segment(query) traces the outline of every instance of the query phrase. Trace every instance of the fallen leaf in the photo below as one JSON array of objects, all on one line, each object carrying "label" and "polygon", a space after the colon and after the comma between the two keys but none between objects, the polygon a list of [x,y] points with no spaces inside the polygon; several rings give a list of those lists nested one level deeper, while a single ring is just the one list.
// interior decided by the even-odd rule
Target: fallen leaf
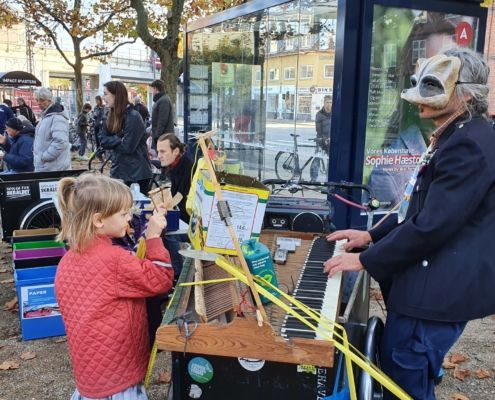
[{"label": "fallen leaf", "polygon": [[374,299],[375,300],[379,301],[383,301],[383,296],[380,290],[378,289],[371,289],[370,293],[370,297]]},{"label": "fallen leaf", "polygon": [[456,364],[451,362],[450,359],[451,358],[446,357],[443,362],[442,366],[446,369],[452,369],[456,367],[458,365]]},{"label": "fallen leaf", "polygon": [[452,400],[471,400],[466,396],[464,395],[459,393],[455,393],[449,398]]},{"label": "fallen leaf", "polygon": [[479,368],[481,369],[476,370],[475,374],[478,379],[483,379],[491,377],[491,373],[489,371]]},{"label": "fallen leaf", "polygon": [[171,372],[167,371],[163,371],[165,372],[160,373],[158,380],[159,383],[163,383],[167,384],[170,383],[171,379]]},{"label": "fallen leaf", "polygon": [[29,352],[25,352],[20,355],[20,358],[24,360],[30,360],[36,358],[36,353],[27,351]]},{"label": "fallen leaf", "polygon": [[13,283],[14,282],[13,277],[12,279],[8,279],[0,281],[0,283],[5,284],[9,283]]},{"label": "fallen leaf", "polygon": [[0,268],[0,273],[4,273],[9,272],[9,268]]},{"label": "fallen leaf", "polygon": [[11,311],[17,309],[18,300],[17,297],[14,297],[13,299],[5,303],[4,307],[4,311]]},{"label": "fallen leaf", "polygon": [[467,361],[468,359],[467,357],[459,353],[453,353],[450,358],[450,361],[455,364],[458,364]]},{"label": "fallen leaf", "polygon": [[464,381],[467,377],[471,376],[471,371],[467,369],[462,369],[458,367],[457,366],[454,370],[454,377],[459,380]]},{"label": "fallen leaf", "polygon": [[4,362],[0,364],[0,370],[18,369],[20,364],[14,361],[4,361]]},{"label": "fallen leaf", "polygon": [[66,338],[61,337],[63,338],[59,338],[55,340],[54,339],[54,343],[62,343],[66,342]]}]

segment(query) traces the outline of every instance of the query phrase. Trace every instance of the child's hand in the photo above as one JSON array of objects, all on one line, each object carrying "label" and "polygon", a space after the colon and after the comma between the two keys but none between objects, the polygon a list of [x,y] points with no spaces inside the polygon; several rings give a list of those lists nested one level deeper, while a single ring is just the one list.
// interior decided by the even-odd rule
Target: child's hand
[{"label": "child's hand", "polygon": [[149,239],[160,237],[163,230],[166,228],[167,224],[166,217],[165,217],[167,210],[161,203],[154,211],[152,215],[149,220],[147,229],[146,238]]}]

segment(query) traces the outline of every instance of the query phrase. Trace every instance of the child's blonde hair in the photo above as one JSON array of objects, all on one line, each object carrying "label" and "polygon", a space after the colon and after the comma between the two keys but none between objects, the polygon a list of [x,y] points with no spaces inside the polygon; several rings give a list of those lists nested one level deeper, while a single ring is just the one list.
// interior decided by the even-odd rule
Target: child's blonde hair
[{"label": "child's blonde hair", "polygon": [[59,240],[67,240],[72,250],[78,252],[83,251],[94,239],[96,235],[96,230],[92,219],[94,214],[100,213],[103,219],[123,210],[129,209],[132,205],[132,196],[129,188],[121,181],[102,175],[84,174],[76,178],[67,177],[60,180],[57,191],[62,223],[62,228],[59,236]]}]

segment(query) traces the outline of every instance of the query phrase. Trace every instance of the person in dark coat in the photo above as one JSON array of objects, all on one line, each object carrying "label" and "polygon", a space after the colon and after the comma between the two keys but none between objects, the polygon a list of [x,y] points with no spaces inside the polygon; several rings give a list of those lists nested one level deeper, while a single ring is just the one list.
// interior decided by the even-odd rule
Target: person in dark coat
[{"label": "person in dark coat", "polygon": [[156,149],[158,138],[162,135],[168,133],[174,133],[174,115],[172,103],[169,97],[165,92],[165,83],[161,80],[157,79],[150,84],[154,95],[153,97],[152,118],[151,126],[152,130],[152,148]]},{"label": "person in dark coat", "polygon": [[[331,118],[332,100],[331,96],[324,96],[324,106],[316,113],[315,120],[315,126],[317,134],[315,142],[318,151],[321,151],[325,154],[329,154],[330,133],[331,127]],[[326,163],[321,157],[314,157],[310,166],[310,177],[311,181],[317,181],[320,172],[325,170],[321,163]]]},{"label": "person in dark coat", "polygon": [[190,189],[194,163],[188,156],[186,152],[186,145],[180,141],[178,137],[174,134],[166,134],[158,137],[157,148],[158,158],[163,169],[163,174],[169,177],[171,184],[171,193],[173,197],[177,193],[181,193],[183,197],[178,206],[181,213],[181,219],[185,222],[189,222],[190,217],[186,210],[186,200]]},{"label": "person in dark coat", "polygon": [[27,118],[28,122],[29,120],[34,127],[36,124],[36,117],[30,106],[26,104],[25,100],[21,97],[18,97],[17,100],[18,106],[14,107],[14,111],[19,113],[19,115],[22,115]]},{"label": "person in dark coat", "polygon": [[144,123],[138,112],[129,103],[127,90],[124,84],[118,81],[111,81],[104,84],[104,96],[109,112],[100,137],[101,146],[105,149],[111,150],[112,167],[110,173],[111,177],[123,180],[125,184],[129,186],[133,183],[138,183],[143,194],[148,193],[152,175],[151,165],[148,156]]},{"label": "person in dark coat", "polygon": [[1,134],[2,136],[5,131],[6,123],[9,119],[14,117],[14,114],[12,110],[8,105],[4,103],[0,103],[0,136]]},{"label": "person in dark coat", "polygon": [[91,110],[91,104],[85,103],[80,114],[78,115],[76,125],[76,131],[79,138],[79,147],[78,152],[80,160],[89,160],[85,155],[86,148],[87,144],[87,136],[90,123],[89,118],[89,113]]},{"label": "person in dark coat", "polygon": [[7,165],[8,170],[3,172],[13,173],[30,172],[34,171],[33,156],[33,148],[35,128],[29,123],[24,126],[19,118],[13,118],[7,120],[6,127],[8,138],[0,134],[0,143],[6,152],[3,156],[3,160]]},{"label": "person in dark coat", "polygon": [[105,109],[102,98],[101,96],[97,95],[95,98],[95,106],[93,109],[92,117],[93,119],[93,124],[98,147],[100,146],[99,140],[99,136],[102,130],[103,125],[105,120]]},{"label": "person in dark coat", "polygon": [[322,108],[316,113],[315,120],[315,126],[317,135],[316,138],[316,142],[317,146],[324,150],[328,155],[328,146],[330,141],[331,119],[332,100],[331,96],[326,95],[328,96],[324,96],[324,104]]},{"label": "person in dark coat", "polygon": [[135,96],[134,101],[134,108],[138,111],[146,125],[148,124],[150,116],[149,112],[147,107],[143,104],[140,96]]},{"label": "person in dark coat", "polygon": [[[456,48],[419,62],[416,74],[411,77],[413,87],[402,92],[401,98],[418,106],[420,118],[432,120],[436,127],[429,147],[422,157],[409,183],[400,207],[397,222],[391,218],[368,232],[353,230],[338,231],[328,236],[329,240],[347,239],[346,250],[362,247],[372,242],[372,246],[361,253],[345,253],[324,262],[324,271],[332,275],[340,271],[356,271],[364,269],[381,284],[388,311],[380,352],[382,370],[387,374],[414,399],[435,399],[434,383],[446,354],[462,333],[467,321],[495,314],[495,248],[492,243],[495,230],[495,134],[487,117],[489,68],[481,56],[466,48]],[[384,399],[396,398],[385,390]]]}]

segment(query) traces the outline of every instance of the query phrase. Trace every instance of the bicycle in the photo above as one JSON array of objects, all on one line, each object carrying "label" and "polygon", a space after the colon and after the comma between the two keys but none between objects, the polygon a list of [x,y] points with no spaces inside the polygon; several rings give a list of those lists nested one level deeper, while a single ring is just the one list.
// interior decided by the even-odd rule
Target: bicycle
[{"label": "bicycle", "polygon": [[[90,154],[88,161],[88,171],[97,171],[102,174],[108,175],[111,167],[111,157],[107,156],[110,154],[106,150],[101,147],[100,146],[97,150]],[[102,164],[98,167],[95,166],[95,163],[99,163]]]},{"label": "bicycle", "polygon": [[[306,161],[302,167],[300,166],[299,149],[301,147],[314,147],[307,145],[298,145],[297,138],[301,135],[290,134],[293,138],[293,152],[281,151],[278,152],[275,158],[275,172],[278,179],[285,180],[299,180],[303,178],[303,173],[308,165],[310,165],[309,180],[312,181],[316,181],[320,172],[326,181],[327,177],[326,158],[324,153],[319,146],[315,144],[314,148],[315,150],[313,155]],[[316,138],[308,140],[317,142]]]}]

